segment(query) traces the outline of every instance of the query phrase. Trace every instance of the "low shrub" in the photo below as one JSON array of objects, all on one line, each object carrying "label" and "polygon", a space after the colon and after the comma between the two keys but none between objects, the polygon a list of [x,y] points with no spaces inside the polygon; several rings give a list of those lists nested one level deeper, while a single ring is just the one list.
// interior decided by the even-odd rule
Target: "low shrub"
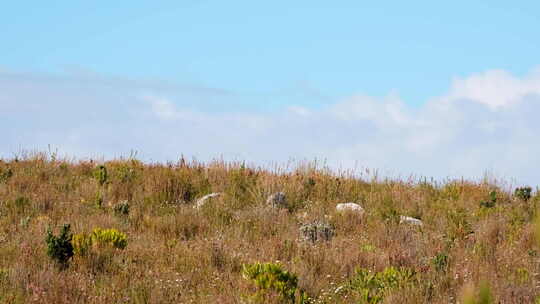
[{"label": "low shrub", "polygon": [[97,166],[93,173],[94,178],[96,179],[100,186],[102,186],[108,182],[108,177],[107,168],[103,165]]},{"label": "low shrub", "polygon": [[334,234],[334,227],[327,223],[322,221],[315,221],[310,223],[304,224],[300,228],[301,236],[303,240],[313,243],[313,244],[319,241],[329,241],[333,238]]},{"label": "low shrub", "polygon": [[289,303],[307,303],[307,296],[302,292],[297,293],[298,289],[298,279],[296,275],[285,270],[283,268],[280,264],[270,263],[255,263],[253,264],[243,264],[242,275],[245,279],[252,281],[257,286],[258,290],[255,294],[251,296],[252,300],[262,303],[266,303],[270,300],[275,292],[281,301]]},{"label": "low shrub", "polygon": [[80,233],[73,236],[71,243],[73,247],[74,253],[80,256],[84,256],[93,248],[107,248],[124,249],[127,245],[127,235],[115,229],[107,229],[95,228],[91,234]]},{"label": "low shrub", "polygon": [[113,228],[107,229],[95,228],[90,235],[91,241],[92,246],[103,247],[107,246],[119,249],[124,249],[127,245],[127,235]]},{"label": "low shrub", "polygon": [[116,215],[129,215],[129,212],[130,206],[128,201],[122,201],[114,206],[113,210]]},{"label": "low shrub", "polygon": [[517,187],[514,192],[514,196],[524,201],[528,201],[531,197],[532,188],[530,187]]},{"label": "low shrub", "polygon": [[394,289],[402,288],[413,281],[415,274],[413,270],[406,268],[387,267],[382,272],[375,272],[362,268],[357,269],[355,275],[342,289],[358,296],[363,303],[380,303],[388,292]]}]

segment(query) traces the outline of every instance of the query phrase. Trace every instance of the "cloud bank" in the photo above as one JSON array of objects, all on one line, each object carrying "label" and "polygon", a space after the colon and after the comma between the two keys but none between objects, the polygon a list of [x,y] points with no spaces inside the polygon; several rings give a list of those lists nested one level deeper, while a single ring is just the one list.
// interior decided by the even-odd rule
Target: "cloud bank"
[{"label": "cloud bank", "polygon": [[[203,160],[218,158],[242,160],[259,164],[297,160],[325,159],[331,167],[379,169],[381,173],[392,176],[420,176],[442,178],[481,178],[486,172],[521,184],[540,185],[540,143],[537,138],[540,128],[540,70],[536,70],[523,77],[516,77],[502,70],[491,70],[453,81],[447,94],[430,100],[420,107],[411,107],[394,94],[381,98],[360,95],[352,96],[323,107],[288,105],[272,110],[260,110],[235,103],[237,99],[247,100],[240,94],[209,88],[86,76],[38,76],[29,74],[0,72],[0,128],[3,134],[0,156],[8,158],[21,149],[45,150],[49,144],[58,148],[61,154],[78,157],[118,157],[136,149],[142,159],[152,161],[176,160],[181,154]],[[269,101],[259,96],[252,103]]]}]

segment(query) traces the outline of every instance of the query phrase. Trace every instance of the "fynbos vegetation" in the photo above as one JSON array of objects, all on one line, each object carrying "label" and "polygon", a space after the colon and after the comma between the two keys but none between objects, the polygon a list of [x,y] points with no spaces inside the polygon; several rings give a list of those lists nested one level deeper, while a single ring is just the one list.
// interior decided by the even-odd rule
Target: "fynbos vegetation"
[{"label": "fynbos vegetation", "polygon": [[163,164],[143,163],[134,159],[105,161],[68,161],[38,153],[13,160],[0,160],[0,303],[531,303],[540,302],[540,221],[537,210],[540,195],[529,187],[512,188],[491,182],[452,181],[428,183],[424,180],[382,180],[345,172],[335,172],[315,164],[299,164],[297,168],[266,170],[241,163],[214,162],[205,164],[185,161]]}]

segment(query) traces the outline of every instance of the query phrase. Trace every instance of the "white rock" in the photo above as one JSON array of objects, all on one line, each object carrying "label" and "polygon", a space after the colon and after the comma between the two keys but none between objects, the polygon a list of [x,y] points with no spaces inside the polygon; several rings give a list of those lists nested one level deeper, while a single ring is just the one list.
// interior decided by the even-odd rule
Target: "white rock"
[{"label": "white rock", "polygon": [[419,226],[423,226],[423,222],[421,220],[414,218],[406,216],[401,215],[400,218],[400,224],[405,223],[406,223]]},{"label": "white rock", "polygon": [[365,210],[359,205],[355,203],[349,202],[347,203],[341,203],[336,206],[336,210],[339,212],[352,212],[357,213],[361,215],[365,213]]},{"label": "white rock", "polygon": [[201,198],[198,200],[197,201],[195,207],[197,209],[201,208],[206,202],[209,199],[221,195],[221,193],[213,193],[206,195]]}]

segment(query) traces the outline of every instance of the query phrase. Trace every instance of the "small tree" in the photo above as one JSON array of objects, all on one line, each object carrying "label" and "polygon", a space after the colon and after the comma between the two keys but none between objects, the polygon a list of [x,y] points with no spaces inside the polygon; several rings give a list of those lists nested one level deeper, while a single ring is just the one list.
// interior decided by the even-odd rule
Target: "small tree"
[{"label": "small tree", "polygon": [[59,263],[62,268],[67,268],[69,259],[73,256],[72,235],[70,232],[70,224],[64,224],[58,236],[54,235],[49,227],[47,230],[45,241],[47,244],[47,253],[49,257]]}]

